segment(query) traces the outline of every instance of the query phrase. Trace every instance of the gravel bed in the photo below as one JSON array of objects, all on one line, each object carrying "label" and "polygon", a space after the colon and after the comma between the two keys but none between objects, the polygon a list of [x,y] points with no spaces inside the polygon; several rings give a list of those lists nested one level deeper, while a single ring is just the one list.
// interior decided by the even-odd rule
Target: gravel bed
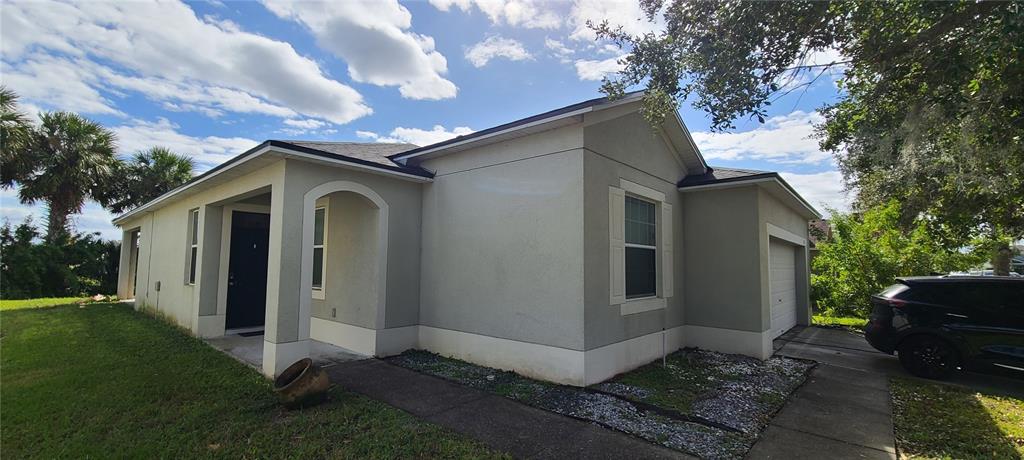
[{"label": "gravel bed", "polygon": [[[753,444],[760,432],[791,391],[801,384],[812,364],[784,358],[772,358],[764,362],[751,358],[698,350],[682,350],[689,365],[714,366],[712,390],[701,395],[687,415],[702,418],[732,428],[727,429],[672,417],[644,410],[632,401],[644,402],[656,394],[656,389],[610,381],[585,389],[533,380],[511,372],[493,369],[439,356],[426,351],[411,351],[386,359],[393,364],[448,379],[467,386],[495,393],[549,411],[589,421],[639,437],[648,441],[705,458],[741,458]],[[675,366],[673,373],[687,371],[681,366]]]},{"label": "gravel bed", "polygon": [[813,363],[788,358],[772,357],[763,361],[750,357],[699,350],[689,350],[685,352],[698,354],[701,361],[722,371],[727,377],[722,379],[719,386],[696,401],[692,408],[692,414],[736,429],[746,434],[756,435],[767,426],[771,418],[782,406],[790,393],[803,383],[809,370],[813,367]]}]

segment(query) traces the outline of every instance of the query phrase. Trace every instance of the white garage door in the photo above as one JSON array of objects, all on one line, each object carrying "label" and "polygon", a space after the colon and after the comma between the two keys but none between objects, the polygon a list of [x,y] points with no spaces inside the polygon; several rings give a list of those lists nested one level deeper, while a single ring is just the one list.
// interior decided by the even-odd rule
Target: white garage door
[{"label": "white garage door", "polygon": [[770,243],[770,281],[771,323],[772,338],[777,337],[796,325],[797,320],[796,305],[796,290],[795,259],[796,247],[777,240],[772,239]]}]

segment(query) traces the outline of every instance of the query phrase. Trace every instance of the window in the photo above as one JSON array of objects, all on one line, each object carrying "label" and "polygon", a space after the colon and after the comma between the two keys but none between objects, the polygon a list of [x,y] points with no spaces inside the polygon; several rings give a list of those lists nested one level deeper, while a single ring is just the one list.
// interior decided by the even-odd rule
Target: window
[{"label": "window", "polygon": [[625,196],[625,290],[626,298],[631,299],[657,296],[657,279],[656,204],[630,196]]},{"label": "window", "polygon": [[190,211],[189,224],[190,224],[189,245],[189,260],[187,280],[187,284],[194,285],[196,280],[197,261],[198,251],[198,235],[199,213],[199,209],[194,209]]},{"label": "window", "polygon": [[609,235],[609,305],[618,306],[622,315],[634,314],[667,307],[667,299],[674,297],[673,262],[675,257],[672,206],[663,192],[620,178],[620,187],[609,186]]},{"label": "window", "polygon": [[325,246],[326,224],[326,207],[316,207],[314,216],[313,255],[312,286],[314,290],[314,296],[320,298],[318,295],[322,295],[323,289],[323,283],[325,268]]}]

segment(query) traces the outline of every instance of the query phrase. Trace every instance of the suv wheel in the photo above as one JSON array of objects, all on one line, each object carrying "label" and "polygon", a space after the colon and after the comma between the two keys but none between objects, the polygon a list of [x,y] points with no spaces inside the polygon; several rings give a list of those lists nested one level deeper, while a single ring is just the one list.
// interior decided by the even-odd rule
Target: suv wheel
[{"label": "suv wheel", "polygon": [[898,358],[905,369],[915,376],[931,379],[940,379],[944,378],[957,368],[959,360],[955,349],[944,340],[930,336],[912,336],[901,343],[898,349]]}]

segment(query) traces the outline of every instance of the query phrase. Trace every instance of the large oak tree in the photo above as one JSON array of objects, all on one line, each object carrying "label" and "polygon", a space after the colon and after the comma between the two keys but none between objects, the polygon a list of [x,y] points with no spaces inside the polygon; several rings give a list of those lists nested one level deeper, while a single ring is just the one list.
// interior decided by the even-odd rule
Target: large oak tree
[{"label": "large oak tree", "polygon": [[[1024,238],[1024,5],[1020,2],[821,2],[813,1],[757,2],[639,0],[650,19],[663,14],[666,26],[663,32],[636,36],[601,23],[592,25],[602,37],[609,38],[630,49],[623,72],[605,82],[603,90],[614,96],[635,85],[646,85],[645,113],[653,122],[676,110],[679,102],[688,99],[711,116],[713,129],[729,129],[737,118],[751,117],[763,120],[772,101],[789,92],[800,91],[825,72],[840,72],[838,100],[819,109],[825,120],[818,126],[822,148],[832,151],[849,187],[857,191],[857,206],[867,208],[896,199],[902,202],[903,220],[907,225],[923,215],[932,232],[952,247],[978,237],[1001,241]],[[808,62],[812,56],[839,56],[827,62]]]}]

